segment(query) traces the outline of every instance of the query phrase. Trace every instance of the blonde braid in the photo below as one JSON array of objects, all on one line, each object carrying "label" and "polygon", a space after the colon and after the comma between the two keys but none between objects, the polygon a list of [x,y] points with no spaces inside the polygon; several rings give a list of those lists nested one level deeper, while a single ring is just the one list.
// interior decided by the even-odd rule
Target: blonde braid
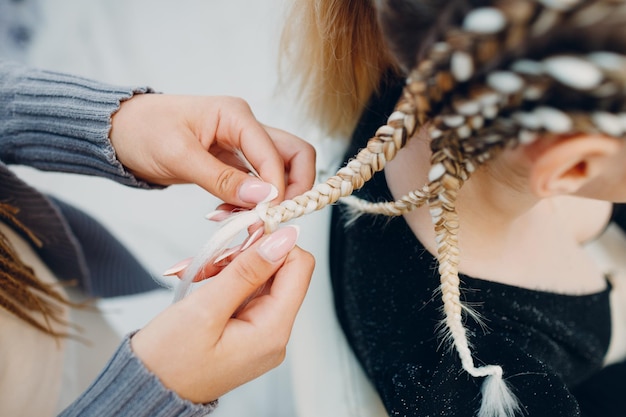
[{"label": "blonde braid", "polygon": [[283,201],[280,205],[269,207],[263,217],[267,232],[275,231],[279,224],[323,208],[338,201],[342,197],[350,196],[353,191],[360,188],[372,177],[374,173],[382,170],[387,162],[394,158],[398,151],[414,133],[416,129],[416,106],[412,95],[405,89],[404,93],[397,106],[395,111],[389,116],[387,124],[379,128],[375,135],[359,153],[333,176],[329,178],[326,182],[315,185],[312,189],[293,199]]}]

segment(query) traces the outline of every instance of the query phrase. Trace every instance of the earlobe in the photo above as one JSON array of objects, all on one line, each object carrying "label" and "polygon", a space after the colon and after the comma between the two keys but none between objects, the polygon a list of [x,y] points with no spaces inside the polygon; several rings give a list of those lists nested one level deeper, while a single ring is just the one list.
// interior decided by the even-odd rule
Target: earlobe
[{"label": "earlobe", "polygon": [[621,145],[618,139],[603,136],[582,135],[573,137],[560,138],[530,153],[531,161],[530,183],[531,191],[539,197],[544,198],[557,195],[575,194],[579,190],[602,173],[606,165],[606,161],[619,151]]}]

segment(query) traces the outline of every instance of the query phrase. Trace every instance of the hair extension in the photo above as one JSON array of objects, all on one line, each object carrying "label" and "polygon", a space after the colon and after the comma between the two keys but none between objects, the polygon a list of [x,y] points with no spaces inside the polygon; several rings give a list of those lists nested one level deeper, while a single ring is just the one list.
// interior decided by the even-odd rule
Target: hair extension
[{"label": "hair extension", "polygon": [[[371,203],[352,197],[345,199],[351,207],[360,211],[395,216],[428,204],[436,236],[441,298],[443,302],[445,339],[450,341],[457,352],[464,370],[474,377],[484,377],[479,417],[512,417],[521,411],[520,405],[504,379],[504,370],[498,364],[476,367],[463,321],[463,314],[474,312],[460,300],[458,229],[460,222],[456,209],[457,193],[475,170],[506,148],[531,143],[539,137],[583,133],[626,137],[626,45],[624,41],[626,22],[626,2],[619,0],[500,0],[488,5],[477,0],[478,7],[468,2],[450,2],[441,9],[442,17],[431,29],[429,45],[412,46],[400,59],[404,65],[411,65],[410,54],[419,54],[407,77],[407,83],[393,113],[362,150],[332,177],[302,195],[275,206],[257,208],[256,215],[264,221],[267,232],[275,230],[279,224],[323,208],[349,196],[379,171],[420,128],[426,129],[431,140],[431,166],[427,185],[393,202]],[[394,27],[392,20],[398,13],[380,13],[386,33],[398,31],[391,40],[391,48],[396,52],[410,44],[414,29],[409,29],[403,39],[402,27]],[[377,1],[380,10],[416,2],[409,0]]]},{"label": "hair extension", "polygon": [[[32,268],[22,262],[7,237],[0,232],[0,307],[37,329],[56,338],[70,336],[65,332],[55,330],[54,323],[67,327],[68,323],[63,318],[63,305],[74,307],[78,306],[68,300],[51,284],[43,282],[36,276]],[[5,203],[0,203],[0,218],[26,238],[33,245],[40,247],[42,242],[16,218],[19,209]],[[38,312],[43,319],[37,319],[32,315]]]}]

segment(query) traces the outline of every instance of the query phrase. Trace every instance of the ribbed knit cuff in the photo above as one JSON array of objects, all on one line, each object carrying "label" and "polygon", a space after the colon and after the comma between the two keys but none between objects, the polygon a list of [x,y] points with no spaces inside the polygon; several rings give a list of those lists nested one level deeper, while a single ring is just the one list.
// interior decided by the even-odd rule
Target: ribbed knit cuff
[{"label": "ribbed knit cuff", "polygon": [[167,390],[156,376],[148,371],[140,360],[133,354],[130,344],[130,338],[133,334],[128,334],[105,368],[90,387],[83,393],[81,397],[60,414],[59,417],[165,417],[199,417],[207,415],[217,407],[217,400],[205,405],[194,404],[177,396],[174,392]]},{"label": "ribbed knit cuff", "polygon": [[112,115],[119,109],[121,102],[130,98],[135,94],[154,92],[148,87],[119,87],[75,76],[30,68],[0,61],[0,157],[6,164],[24,164],[43,170],[102,176],[129,186],[148,188],[147,184],[138,180],[126,170],[117,159],[108,137],[110,132]]}]

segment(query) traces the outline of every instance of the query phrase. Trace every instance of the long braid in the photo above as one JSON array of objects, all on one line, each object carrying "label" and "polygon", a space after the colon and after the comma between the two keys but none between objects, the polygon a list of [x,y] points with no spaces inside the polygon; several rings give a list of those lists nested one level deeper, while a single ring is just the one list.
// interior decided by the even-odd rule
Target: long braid
[{"label": "long braid", "polygon": [[372,177],[374,173],[382,170],[387,162],[394,158],[398,151],[405,145],[408,138],[412,137],[417,127],[416,104],[407,87],[394,112],[389,117],[386,125],[380,127],[374,136],[368,142],[367,146],[358,152],[358,154],[334,175],[325,182],[315,185],[312,189],[293,199],[284,201],[277,206],[269,207],[263,217],[267,231],[274,231],[279,224],[323,208],[338,201],[342,197],[350,196],[353,191],[360,188]]}]

